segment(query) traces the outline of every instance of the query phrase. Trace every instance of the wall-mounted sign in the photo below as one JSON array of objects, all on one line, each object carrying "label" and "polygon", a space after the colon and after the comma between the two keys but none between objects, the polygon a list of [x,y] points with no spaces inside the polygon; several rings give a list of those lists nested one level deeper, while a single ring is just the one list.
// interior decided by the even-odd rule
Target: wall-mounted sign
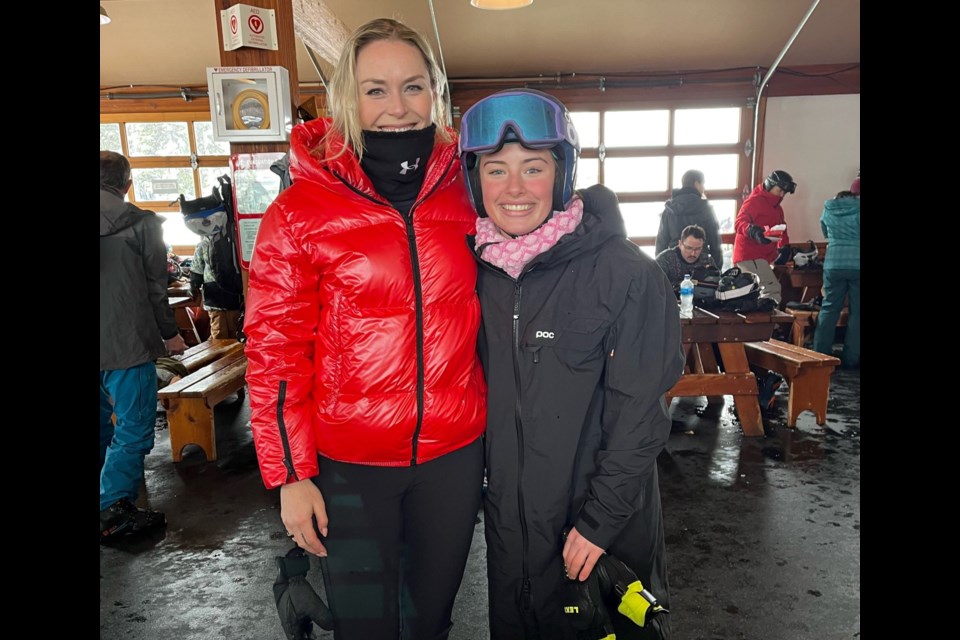
[{"label": "wall-mounted sign", "polygon": [[220,11],[224,51],[230,51],[243,47],[249,47],[270,50],[278,50],[278,42],[276,28],[275,11],[271,9],[265,9],[242,4],[236,4],[225,10]]},{"label": "wall-mounted sign", "polygon": [[155,179],[151,181],[152,192],[156,195],[178,195],[180,191],[177,179]]},{"label": "wall-mounted sign", "polygon": [[271,165],[286,154],[279,152],[267,153],[233,154],[230,159],[233,177],[234,205],[242,269],[248,270],[260,224],[267,209],[280,192],[281,184],[279,176],[270,169]]}]

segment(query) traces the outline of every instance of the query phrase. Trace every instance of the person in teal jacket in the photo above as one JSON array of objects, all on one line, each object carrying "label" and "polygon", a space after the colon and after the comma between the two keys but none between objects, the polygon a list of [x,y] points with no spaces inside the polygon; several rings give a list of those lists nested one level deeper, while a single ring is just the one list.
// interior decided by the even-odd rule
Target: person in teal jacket
[{"label": "person in teal jacket", "polygon": [[823,274],[823,291],[824,295],[814,339],[814,350],[831,355],[834,341],[836,325],[846,297],[849,296],[849,314],[847,328],[841,360],[843,366],[849,368],[859,367],[860,361],[860,197],[850,191],[842,191],[833,199],[825,201],[820,221],[823,234],[828,241]]}]

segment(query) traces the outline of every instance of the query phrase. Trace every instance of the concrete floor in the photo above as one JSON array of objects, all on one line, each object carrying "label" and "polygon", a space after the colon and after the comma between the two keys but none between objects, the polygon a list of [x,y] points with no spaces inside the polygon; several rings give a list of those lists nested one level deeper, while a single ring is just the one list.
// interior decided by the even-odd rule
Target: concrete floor
[{"label": "concrete floor", "polygon": [[[860,372],[836,371],[833,381],[827,426],[818,427],[810,413],[802,413],[796,430],[785,428],[786,389],[779,391],[777,407],[768,418],[768,437],[743,439],[728,397],[725,405],[707,405],[704,398],[677,400],[673,405],[674,431],[660,463],[671,584],[673,629],[678,640],[788,640],[858,638],[860,629]],[[146,462],[146,489],[140,503],[166,512],[170,526],[152,538],[100,548],[100,638],[201,640],[214,638],[284,640],[270,591],[275,575],[273,558],[290,548],[279,519],[278,494],[264,489],[256,465],[245,400],[222,404],[217,411],[219,460],[209,465],[196,450],[173,465],[166,429],[159,429],[156,447]],[[458,597],[451,640],[477,640],[487,637],[485,559],[482,524],[478,524],[464,582]],[[320,580],[316,565],[309,578]]]}]

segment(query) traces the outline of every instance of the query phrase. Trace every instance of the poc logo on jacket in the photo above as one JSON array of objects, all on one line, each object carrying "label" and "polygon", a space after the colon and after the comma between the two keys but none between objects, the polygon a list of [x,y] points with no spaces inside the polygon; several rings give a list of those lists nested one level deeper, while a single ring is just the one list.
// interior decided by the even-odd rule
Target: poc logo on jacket
[{"label": "poc logo on jacket", "polygon": [[550,343],[555,342],[558,336],[558,332],[550,330],[535,330],[533,337],[534,341],[541,343]]}]

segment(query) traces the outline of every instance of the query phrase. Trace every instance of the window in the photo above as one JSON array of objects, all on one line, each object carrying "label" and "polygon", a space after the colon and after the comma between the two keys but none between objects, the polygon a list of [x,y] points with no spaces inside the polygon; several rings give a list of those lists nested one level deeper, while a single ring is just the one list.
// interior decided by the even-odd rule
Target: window
[{"label": "window", "polygon": [[218,185],[217,178],[228,173],[229,144],[214,142],[209,112],[202,113],[132,114],[125,116],[101,116],[100,131],[100,148],[124,154],[131,162],[133,187],[127,198],[142,208],[153,210],[164,218],[164,240],[167,245],[177,246],[182,253],[198,242],[199,237],[187,229],[179,212],[178,198],[181,193],[189,200],[208,194]]},{"label": "window", "polygon": [[579,135],[582,149],[576,187],[581,188],[603,183],[617,193],[629,236],[638,240],[638,245],[652,245],[657,232],[664,201],[671,197],[672,189],[680,188],[682,175],[692,168],[705,173],[705,189],[717,215],[721,233],[732,233],[734,220],[749,163],[742,152],[748,110],[737,107],[705,108],[612,109],[593,111],[570,111]]}]

